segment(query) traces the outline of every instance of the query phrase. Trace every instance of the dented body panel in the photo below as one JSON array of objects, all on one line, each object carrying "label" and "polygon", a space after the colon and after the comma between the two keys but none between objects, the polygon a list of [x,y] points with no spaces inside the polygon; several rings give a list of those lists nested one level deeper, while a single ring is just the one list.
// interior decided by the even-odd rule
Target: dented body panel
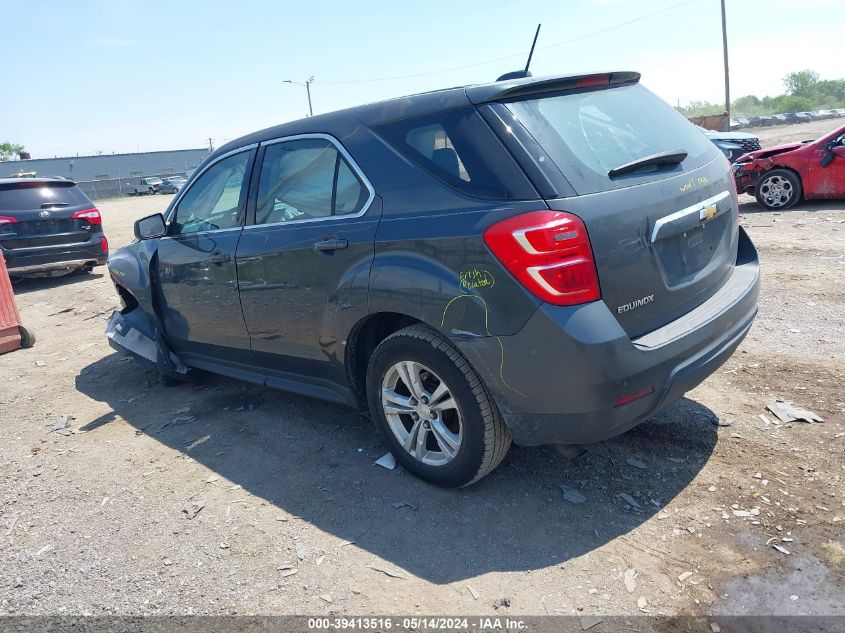
[{"label": "dented body panel", "polygon": [[[739,193],[754,194],[758,182],[765,173],[775,169],[787,169],[793,171],[800,179],[805,199],[845,198],[845,125],[813,141],[786,144],[747,153],[737,159],[733,168]],[[832,160],[824,166],[823,161],[826,154],[832,154]]]}]

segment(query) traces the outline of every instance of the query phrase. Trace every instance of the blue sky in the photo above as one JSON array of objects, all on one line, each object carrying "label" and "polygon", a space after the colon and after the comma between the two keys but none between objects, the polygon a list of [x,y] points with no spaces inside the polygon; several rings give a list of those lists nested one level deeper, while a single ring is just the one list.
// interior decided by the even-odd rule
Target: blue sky
[{"label": "blue sky", "polygon": [[[199,147],[212,137],[216,145],[249,132],[307,114],[305,89],[282,81],[316,76],[311,90],[316,113],[426,90],[491,80],[503,72],[522,67],[537,22],[543,24],[532,66],[534,75],[613,69],[641,71],[645,84],[670,103],[723,99],[719,0],[688,0],[681,6],[650,16],[683,0],[550,0],[498,2],[480,0],[422,1],[382,0],[286,2],[281,0],[195,1],[76,0],[72,2],[0,0],[5,31],[0,46],[4,80],[0,104],[0,140],[22,143],[37,157]],[[732,94],[780,94],[785,73],[809,67],[828,79],[845,77],[845,38],[838,32],[845,23],[845,0],[727,0],[731,51]],[[594,33],[644,16],[636,22]]]}]

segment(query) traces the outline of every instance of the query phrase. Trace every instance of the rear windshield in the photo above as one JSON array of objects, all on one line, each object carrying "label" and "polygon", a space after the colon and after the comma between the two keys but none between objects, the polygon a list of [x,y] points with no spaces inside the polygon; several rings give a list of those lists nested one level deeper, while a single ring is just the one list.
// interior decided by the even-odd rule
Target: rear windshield
[{"label": "rear windshield", "polygon": [[91,204],[86,195],[72,182],[34,182],[10,183],[0,183],[0,211],[28,210],[61,206],[74,206]]},{"label": "rear windshield", "polygon": [[509,153],[473,107],[466,107],[381,125],[376,128],[377,133],[398,151],[428,173],[457,191],[473,197],[492,199],[528,199],[537,198],[535,192]]},{"label": "rear windshield", "polygon": [[[716,147],[671,107],[639,84],[515,101],[505,104],[545,150],[578,194],[587,194],[634,185],[691,170],[703,165],[716,155]],[[609,171],[647,156],[672,150],[682,150],[689,154],[680,166],[645,169],[612,179],[608,175]]]}]

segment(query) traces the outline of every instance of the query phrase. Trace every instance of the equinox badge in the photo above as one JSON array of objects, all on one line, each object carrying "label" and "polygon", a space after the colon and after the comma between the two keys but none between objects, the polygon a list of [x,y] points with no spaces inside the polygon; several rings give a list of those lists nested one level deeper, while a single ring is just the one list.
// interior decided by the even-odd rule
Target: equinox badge
[{"label": "equinox badge", "polygon": [[617,313],[620,314],[640,307],[653,301],[654,296],[653,294],[641,298],[623,305],[617,307]]}]

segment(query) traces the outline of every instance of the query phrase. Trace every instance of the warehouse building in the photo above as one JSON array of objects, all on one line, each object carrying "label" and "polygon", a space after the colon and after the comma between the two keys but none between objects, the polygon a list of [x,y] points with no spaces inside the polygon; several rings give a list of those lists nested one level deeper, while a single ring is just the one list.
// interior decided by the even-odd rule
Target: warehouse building
[{"label": "warehouse building", "polygon": [[65,157],[42,159],[31,159],[0,163],[0,177],[9,177],[21,173],[34,173],[38,176],[58,176],[76,181],[91,198],[100,198],[124,195],[132,191],[142,177],[190,174],[209,153],[208,148],[135,153]]}]

